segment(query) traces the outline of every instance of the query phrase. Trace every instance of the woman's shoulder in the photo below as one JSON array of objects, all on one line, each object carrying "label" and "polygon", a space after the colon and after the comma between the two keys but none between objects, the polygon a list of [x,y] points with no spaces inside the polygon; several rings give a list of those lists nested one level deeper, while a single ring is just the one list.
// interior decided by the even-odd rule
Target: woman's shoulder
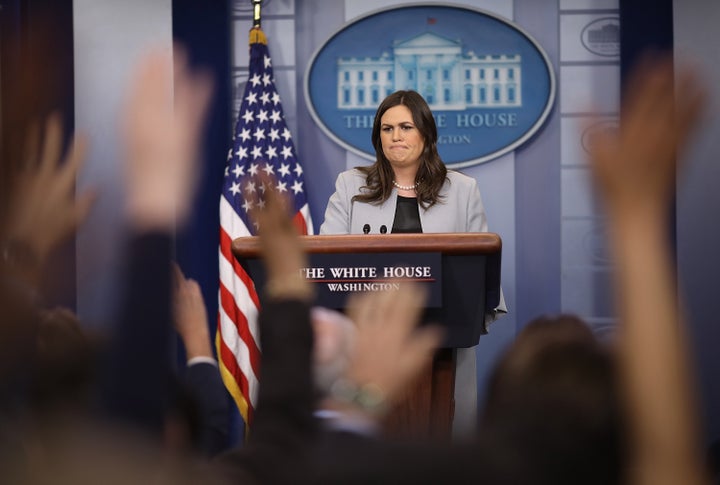
[{"label": "woman's shoulder", "polygon": [[338,175],[338,180],[343,181],[343,185],[348,186],[359,187],[365,185],[366,179],[366,174],[357,168],[353,168],[342,172]]},{"label": "woman's shoulder", "polygon": [[364,179],[366,177],[365,173],[361,170],[361,167],[355,167],[341,172],[339,176],[346,178],[360,178]]},{"label": "woman's shoulder", "polygon": [[449,184],[465,187],[472,187],[477,185],[476,179],[457,171],[448,169],[447,172],[447,180],[451,183]]}]

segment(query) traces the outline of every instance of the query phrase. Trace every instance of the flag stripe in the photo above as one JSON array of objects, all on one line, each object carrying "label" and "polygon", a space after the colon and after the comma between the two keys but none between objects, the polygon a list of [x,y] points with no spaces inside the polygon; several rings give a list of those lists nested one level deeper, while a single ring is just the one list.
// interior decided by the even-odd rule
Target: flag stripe
[{"label": "flag stripe", "polygon": [[253,394],[256,390],[258,383],[257,375],[250,366],[247,347],[237,334],[235,325],[228,315],[221,310],[219,313],[219,326],[223,338],[222,359],[228,369],[234,374],[241,374],[244,380],[239,383],[239,387],[245,396],[249,396],[249,402],[254,406],[256,398]]},{"label": "flag stripe", "polygon": [[[300,234],[307,234],[306,218],[301,208],[301,210],[296,213],[293,219],[293,223]],[[307,203],[303,208],[303,209],[307,207]]]},{"label": "flag stripe", "polygon": [[[224,328],[224,335],[234,330],[237,336],[245,347],[244,352],[247,352],[247,361],[256,375],[259,375],[260,350],[254,335],[258,331],[248,321],[254,319],[257,312],[253,312],[248,319],[239,309],[236,305],[231,293],[222,283],[220,286],[220,307],[227,318],[227,322],[224,318],[222,324],[228,324],[227,328]],[[238,348],[239,343],[230,347],[232,348]],[[226,338],[227,346],[231,345]]]},{"label": "flag stripe", "polygon": [[220,271],[221,282],[224,282],[227,288],[232,289],[236,289],[240,292],[234,296],[242,300],[241,308],[253,307],[256,310],[260,307],[259,298],[253,282],[249,275],[237,261],[232,253],[230,237],[225,231],[221,230],[220,235]]},{"label": "flag stripe", "polygon": [[220,200],[220,209],[221,229],[227,234],[235,237],[248,236],[252,234],[244,222],[240,217],[233,206],[226,197],[222,196]]},{"label": "flag stripe", "polygon": [[[252,414],[252,409],[244,396],[249,394],[247,387],[247,380],[235,361],[231,351],[226,347],[220,331],[216,332],[216,351],[219,358],[219,368],[222,380],[235,402],[245,422],[249,422]],[[245,393],[239,388],[241,386],[246,389]]]},{"label": "flag stripe", "polygon": [[304,220],[305,227],[305,231],[300,233],[306,235],[313,234],[314,230],[311,217],[310,211],[309,204],[305,203],[300,209],[299,212]]}]

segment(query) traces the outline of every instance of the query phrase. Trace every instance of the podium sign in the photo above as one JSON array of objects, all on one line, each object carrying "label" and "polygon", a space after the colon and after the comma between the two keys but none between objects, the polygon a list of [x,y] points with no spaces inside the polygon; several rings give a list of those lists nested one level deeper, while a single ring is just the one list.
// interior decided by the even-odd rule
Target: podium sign
[{"label": "podium sign", "polygon": [[[442,298],[441,254],[437,253],[350,253],[346,254],[332,253],[317,253],[309,255],[309,266],[302,269],[301,274],[316,287],[316,305],[341,310],[346,308],[348,297],[354,293],[368,292],[397,291],[404,282],[411,281],[425,286],[428,292],[427,308],[442,308]],[[261,261],[251,258],[248,262],[249,272],[253,277],[256,287],[263,288],[265,281]]]},{"label": "podium sign", "polygon": [[341,310],[346,307],[347,297],[353,293],[364,292],[397,291],[404,282],[410,281],[421,284],[428,290],[428,299],[426,303],[428,308],[438,308],[442,307],[441,276],[441,257],[439,253],[384,253],[370,254],[366,253],[330,254],[310,254],[311,267],[304,271],[304,276],[315,285],[318,305]]}]

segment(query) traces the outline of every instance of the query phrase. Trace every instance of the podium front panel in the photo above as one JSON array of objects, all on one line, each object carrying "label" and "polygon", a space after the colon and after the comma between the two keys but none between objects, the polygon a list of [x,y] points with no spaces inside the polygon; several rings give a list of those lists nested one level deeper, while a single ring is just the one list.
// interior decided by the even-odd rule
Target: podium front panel
[{"label": "podium front panel", "polygon": [[[485,314],[498,306],[500,290],[500,241],[498,236],[492,233],[464,234],[428,234],[369,236],[303,236],[311,265],[318,259],[331,254],[336,258],[347,254],[368,253],[380,253],[397,256],[396,265],[408,260],[407,253],[431,252],[440,256],[441,274],[441,306],[424,310],[421,324],[436,323],[445,328],[445,339],[442,347],[449,348],[471,347],[477,344],[481,335],[485,332]],[[238,260],[254,281],[262,305],[264,297],[261,290],[265,284],[265,272],[259,253],[257,238],[240,238],[233,242],[233,250]],[[342,311],[346,310],[345,303],[335,298],[330,301],[324,301],[322,296],[328,292],[318,292],[319,297],[315,304]]]}]

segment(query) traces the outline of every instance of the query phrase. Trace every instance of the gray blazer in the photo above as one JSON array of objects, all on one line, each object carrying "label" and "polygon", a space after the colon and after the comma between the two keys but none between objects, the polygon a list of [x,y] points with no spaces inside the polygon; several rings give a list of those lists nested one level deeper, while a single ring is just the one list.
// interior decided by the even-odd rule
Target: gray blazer
[{"label": "gray blazer", "polygon": [[[336,181],[336,191],[330,198],[327,206],[323,223],[320,228],[320,234],[362,234],[364,225],[369,225],[371,234],[379,234],[381,226],[386,226],[389,233],[393,225],[397,202],[397,191],[394,187],[392,194],[384,203],[377,205],[351,201],[353,196],[360,193],[362,187],[365,183],[365,176],[355,168],[339,174]],[[440,192],[441,201],[426,210],[419,208],[422,229],[424,233],[469,232],[487,232],[487,220],[479,189],[476,180],[458,172],[448,170],[446,181]]]}]

